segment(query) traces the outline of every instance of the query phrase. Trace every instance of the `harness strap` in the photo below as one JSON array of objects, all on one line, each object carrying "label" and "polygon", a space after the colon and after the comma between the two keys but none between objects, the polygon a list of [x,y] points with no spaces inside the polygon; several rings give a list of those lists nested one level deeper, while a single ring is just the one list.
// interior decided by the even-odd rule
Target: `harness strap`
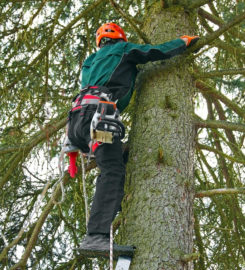
[{"label": "harness strap", "polygon": [[92,142],[92,147],[91,147],[93,154],[97,148],[101,145],[102,145],[102,142],[95,141],[97,142],[93,143]]},{"label": "harness strap", "polygon": [[88,85],[86,86],[79,91],[82,92],[87,91],[91,89],[94,90],[99,90],[97,91],[101,92],[108,94],[111,94],[111,92],[108,87],[104,86],[92,86]]},{"label": "harness strap", "polygon": [[70,110],[73,111],[74,111],[82,108],[81,104],[80,106],[75,107]]},{"label": "harness strap", "polygon": [[95,105],[99,104],[100,97],[99,96],[91,95],[88,94],[84,96],[82,100],[82,104],[81,102],[82,105],[89,104],[97,104]]}]

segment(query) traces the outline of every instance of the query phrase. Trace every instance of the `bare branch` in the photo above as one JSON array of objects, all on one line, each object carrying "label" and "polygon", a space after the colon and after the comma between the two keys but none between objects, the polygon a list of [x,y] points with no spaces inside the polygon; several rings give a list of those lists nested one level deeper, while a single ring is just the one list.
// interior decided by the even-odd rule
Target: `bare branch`
[{"label": "bare branch", "polygon": [[245,69],[231,69],[229,70],[220,70],[207,72],[201,73],[198,74],[198,78],[207,78],[220,77],[228,75],[238,75],[240,74],[245,75]]},{"label": "bare branch", "polygon": [[194,260],[198,259],[200,256],[200,254],[198,253],[192,253],[190,254],[185,254],[182,258],[181,256],[181,261],[185,262],[186,263],[187,263]]},{"label": "bare branch", "polygon": [[195,196],[197,198],[210,197],[216,195],[220,195],[237,194],[241,193],[244,194],[245,192],[245,187],[241,187],[243,188],[225,188],[217,189],[202,191],[197,192]]},{"label": "bare branch", "polygon": [[198,128],[212,128],[216,129],[218,128],[230,130],[236,131],[245,132],[245,124],[239,123],[235,123],[226,121],[218,120],[204,120],[199,117],[196,117],[195,124]]}]

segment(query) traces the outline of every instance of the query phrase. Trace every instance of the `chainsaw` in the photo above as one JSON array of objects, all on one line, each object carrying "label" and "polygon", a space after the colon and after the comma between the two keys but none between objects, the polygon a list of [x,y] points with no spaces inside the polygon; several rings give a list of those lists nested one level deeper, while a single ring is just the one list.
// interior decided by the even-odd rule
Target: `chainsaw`
[{"label": "chainsaw", "polygon": [[102,143],[107,143],[112,144],[116,138],[121,139],[123,139],[125,135],[125,128],[122,122],[121,123],[121,118],[118,110],[115,103],[113,102],[100,100],[96,111],[92,119],[90,127],[90,131],[91,139]]}]

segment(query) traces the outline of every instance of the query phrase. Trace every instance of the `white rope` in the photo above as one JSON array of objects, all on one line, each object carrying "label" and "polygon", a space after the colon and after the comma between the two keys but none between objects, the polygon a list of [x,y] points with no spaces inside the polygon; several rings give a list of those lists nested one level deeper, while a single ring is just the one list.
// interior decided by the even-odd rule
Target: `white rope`
[{"label": "white rope", "polygon": [[111,223],[110,232],[110,270],[113,270],[113,226]]},{"label": "white rope", "polygon": [[[64,200],[65,196],[65,192],[63,183],[64,173],[64,166],[65,168],[64,161],[64,148],[62,148],[59,158],[58,166],[59,170],[59,178],[57,182],[54,185],[52,189],[52,193],[51,197],[54,204],[61,204]],[[60,184],[62,197],[61,196],[61,200],[57,202],[54,197],[54,191],[56,187],[59,183]]]},{"label": "white rope", "polygon": [[82,173],[83,188],[83,192],[85,205],[85,211],[86,223],[86,227],[88,224],[89,217],[88,204],[88,199],[86,190],[85,173],[85,167],[83,154],[84,153],[80,152],[81,159]]},{"label": "white rope", "polygon": [[89,145],[90,149],[90,150],[87,157],[88,158],[87,161],[87,167],[89,164],[91,159],[92,153],[92,147],[95,141],[96,140],[91,140]]}]

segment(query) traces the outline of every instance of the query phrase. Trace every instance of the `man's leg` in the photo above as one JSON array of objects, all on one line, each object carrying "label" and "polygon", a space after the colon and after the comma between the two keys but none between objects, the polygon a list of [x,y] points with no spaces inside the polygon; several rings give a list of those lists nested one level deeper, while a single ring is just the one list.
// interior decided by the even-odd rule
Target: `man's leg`
[{"label": "man's leg", "polygon": [[[123,160],[121,143],[120,140],[116,140],[113,144],[104,144],[98,147],[95,152],[95,156],[97,165],[101,171],[100,175],[97,180],[96,186],[96,190],[92,205],[89,222],[88,223],[88,232],[78,251],[85,256],[107,256],[110,248],[109,241],[110,226],[117,213],[120,209],[121,202],[124,194],[125,168]],[[115,256],[123,255],[128,256],[132,256],[134,249],[132,246],[121,246],[114,243],[113,245],[113,249]]]},{"label": "man's leg", "polygon": [[122,145],[120,140],[116,140],[113,144],[104,144],[98,147],[95,152],[96,163],[99,168],[101,172],[97,180],[96,186],[96,190],[92,205],[88,227],[88,234],[109,234],[110,230],[110,226],[120,208],[121,203],[124,193],[125,170],[125,166],[123,161],[122,152]]}]

